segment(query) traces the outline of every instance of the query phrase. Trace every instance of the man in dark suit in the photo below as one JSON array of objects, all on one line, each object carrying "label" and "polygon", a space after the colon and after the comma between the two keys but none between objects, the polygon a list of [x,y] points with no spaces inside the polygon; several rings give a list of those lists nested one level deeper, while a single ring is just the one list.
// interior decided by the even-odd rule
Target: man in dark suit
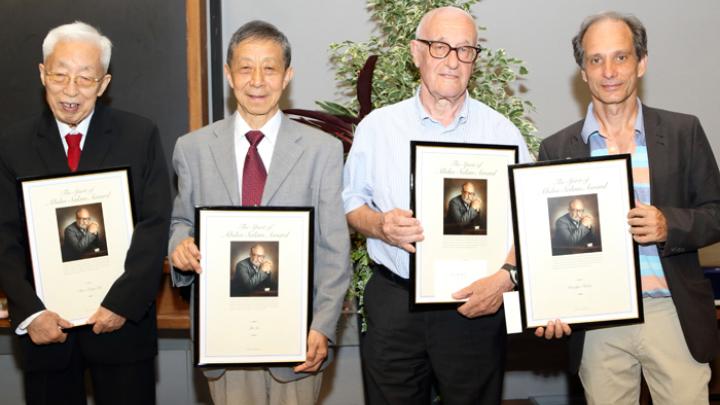
[{"label": "man in dark suit", "polygon": [[254,291],[262,291],[262,289],[270,280],[271,276],[271,272],[262,268],[265,263],[265,252],[262,245],[256,244],[250,250],[250,256],[238,262],[236,266],[235,272],[231,281],[231,296],[241,296],[248,295]]},{"label": "man in dark suit", "polygon": [[587,247],[593,247],[595,240],[593,229],[594,219],[591,215],[585,214],[583,200],[575,198],[568,204],[568,212],[556,220],[555,225],[555,232],[552,245],[553,255],[561,255],[584,252]]},{"label": "man in dark suit", "polygon": [[476,196],[474,185],[470,181],[462,184],[461,193],[450,200],[444,226],[444,234],[454,234],[477,233],[484,231],[485,225],[484,216],[482,212],[482,200]]},{"label": "man in dark suit", "polygon": [[[698,249],[720,240],[720,174],[705,133],[696,117],[647,107],[637,98],[637,84],[647,67],[647,42],[645,28],[636,17],[609,12],[586,18],[573,42],[575,57],[593,98],[585,118],[543,141],[538,158],[545,160],[623,153],[631,153],[636,204],[627,216],[633,238],[639,244],[644,314],[644,324],[602,328],[573,334],[571,341],[571,369],[579,371],[589,404],[637,404],[641,372],[648,384],[654,403],[675,404],[699,404],[708,402],[709,363],[716,355],[719,345],[712,290],[698,263]],[[555,321],[536,331],[536,335],[549,338],[570,334],[568,325]]]},{"label": "man in dark suit", "polygon": [[[0,202],[0,286],[8,296],[12,327],[19,339],[20,364],[24,372],[26,402],[30,404],[85,404],[84,371],[89,368],[96,402],[100,404],[151,404],[155,402],[154,358],[157,352],[155,299],[160,279],[169,219],[169,180],[157,129],[152,122],[142,117],[95,104],[112,79],[107,72],[110,59],[111,42],[94,28],[80,21],[51,29],[43,43],[43,62],[39,66],[40,78],[44,86],[48,109],[41,116],[4,129],[0,137]],[[16,179],[20,177],[67,174],[76,170],[83,171],[121,166],[130,167],[136,225],[125,260],[125,271],[113,284],[97,310],[88,320],[90,326],[66,331],[72,324],[50,308],[46,308],[33,289],[31,271],[25,259],[27,252],[22,219],[19,212]]]},{"label": "man in dark suit", "polygon": [[64,236],[61,250],[63,261],[69,261],[81,259],[84,255],[93,253],[96,249],[100,249],[99,225],[93,221],[88,210],[84,208],[79,208],[76,212],[76,221],[67,226],[64,231]]}]

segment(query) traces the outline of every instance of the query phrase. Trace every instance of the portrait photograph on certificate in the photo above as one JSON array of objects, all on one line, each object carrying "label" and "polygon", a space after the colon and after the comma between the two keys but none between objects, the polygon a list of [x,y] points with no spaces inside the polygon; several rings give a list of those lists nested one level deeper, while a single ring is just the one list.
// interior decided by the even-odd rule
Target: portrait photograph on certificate
[{"label": "portrait photograph on certificate", "polygon": [[518,149],[514,146],[444,143],[412,141],[411,146],[411,210],[423,226],[425,239],[416,244],[416,253],[410,255],[410,306],[423,308],[456,306],[463,301],[452,298],[452,294],[481,278],[489,276],[502,266],[512,242],[512,229],[507,167],[517,162]]},{"label": "portrait photograph on certificate", "polygon": [[122,168],[49,177],[19,179],[28,242],[36,293],[46,306],[54,309],[64,318],[77,326],[85,324],[87,319],[97,310],[111,286],[124,271],[125,256],[130,244],[134,227],[132,200],[128,169]]},{"label": "portrait photograph on certificate", "polygon": [[196,212],[196,243],[202,253],[200,263],[202,270],[195,284],[194,323],[195,331],[194,364],[200,367],[237,364],[248,365],[289,365],[303,363],[306,359],[307,345],[306,341],[312,314],[313,250],[313,225],[314,209],[307,207],[294,208],[272,207],[197,207]]},{"label": "portrait photograph on certificate", "polygon": [[637,244],[633,241],[626,215],[635,204],[629,154],[609,156],[515,165],[509,167],[515,242],[523,323],[526,328],[533,329],[556,319],[572,325],[602,326],[642,322],[642,306]]}]

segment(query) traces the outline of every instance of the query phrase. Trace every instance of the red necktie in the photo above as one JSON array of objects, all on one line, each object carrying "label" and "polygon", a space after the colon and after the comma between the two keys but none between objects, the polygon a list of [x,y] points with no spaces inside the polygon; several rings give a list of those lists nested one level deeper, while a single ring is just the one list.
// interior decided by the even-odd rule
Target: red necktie
[{"label": "red necktie", "polygon": [[267,175],[266,169],[258,152],[257,146],[264,137],[262,132],[253,130],[246,133],[246,137],[250,144],[244,163],[242,186],[242,204],[245,206],[255,206],[260,204]]},{"label": "red necktie", "polygon": [[77,170],[80,158],[81,152],[80,146],[80,142],[82,138],[82,134],[78,133],[73,134],[67,134],[65,137],[68,147],[67,155],[68,165],[71,171],[74,172]]}]

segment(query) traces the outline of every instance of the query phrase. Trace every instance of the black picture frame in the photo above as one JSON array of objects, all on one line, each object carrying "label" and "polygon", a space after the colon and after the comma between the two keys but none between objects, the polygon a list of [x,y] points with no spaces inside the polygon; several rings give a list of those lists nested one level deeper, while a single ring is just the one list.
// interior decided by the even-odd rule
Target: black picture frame
[{"label": "black picture frame", "polygon": [[[630,154],[617,155],[570,159],[515,165],[508,168],[510,183],[516,256],[517,260],[521,316],[524,329],[531,329],[546,325],[548,321],[559,319],[577,329],[630,324],[644,322],[638,247],[629,232],[626,214],[635,204]],[[574,225],[573,238],[564,230]]]},{"label": "black picture frame", "polygon": [[[312,319],[314,244],[314,207],[244,207],[214,206],[210,207],[195,207],[195,240],[202,253],[201,260],[202,271],[194,284],[194,366],[199,367],[248,366],[294,366],[306,361],[307,337]],[[251,286],[237,287],[243,282],[241,273],[250,268],[240,263],[250,264],[261,255],[263,260],[255,268],[257,274],[268,271],[267,278]],[[262,268],[271,261],[270,269]],[[262,247],[262,256],[257,249],[258,245]]]},{"label": "black picture frame", "polygon": [[[411,309],[447,309],[457,307],[463,300],[452,299],[451,293],[464,287],[479,278],[488,276],[499,270],[505,260],[512,241],[510,221],[511,215],[507,173],[507,166],[518,162],[518,147],[513,145],[480,144],[410,141],[410,208],[423,225],[425,240],[415,244],[416,252],[410,254],[409,276],[410,282],[409,304]],[[468,214],[464,216],[455,214],[461,204]],[[473,202],[465,204],[464,196]],[[472,187],[473,192],[466,193]]]}]

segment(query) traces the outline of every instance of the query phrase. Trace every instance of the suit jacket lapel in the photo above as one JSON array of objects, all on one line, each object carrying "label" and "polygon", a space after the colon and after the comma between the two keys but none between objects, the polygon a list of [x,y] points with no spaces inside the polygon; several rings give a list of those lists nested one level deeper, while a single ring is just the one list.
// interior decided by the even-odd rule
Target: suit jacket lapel
[{"label": "suit jacket lapel", "polygon": [[660,124],[660,117],[654,109],[642,105],[645,136],[650,172],[650,181],[651,199],[654,204],[658,204],[658,201],[653,184],[657,184],[662,183],[662,179],[667,179],[667,175],[666,169],[670,166],[663,164],[653,164],[653,162],[669,162],[668,149],[666,143],[665,135]]},{"label": "suit jacket lapel", "polygon": [[241,205],[238,184],[234,139],[234,115],[222,122],[214,132],[213,137],[209,142],[209,146],[211,150],[217,170],[233,205]]},{"label": "suit jacket lapel", "polygon": [[572,137],[568,145],[568,152],[567,156],[574,157],[590,157],[590,146],[584,142],[580,133],[582,129],[582,123],[577,131],[575,136]]},{"label": "suit jacket lapel", "polygon": [[300,136],[289,128],[294,124],[284,114],[283,116],[272,157],[271,166],[269,170],[262,198],[261,205],[269,205],[269,203],[281,185],[288,176],[303,152],[303,148],[299,143]]},{"label": "suit jacket lapel", "polygon": [[67,163],[67,159],[58,130],[57,125],[51,112],[47,109],[43,114],[38,126],[36,137],[34,141],[34,145],[42,163],[46,166],[48,173],[58,174],[69,173],[69,168]]},{"label": "suit jacket lapel", "polygon": [[89,126],[78,167],[78,171],[97,169],[102,167],[106,157],[111,148],[114,137],[110,115],[105,107],[100,104],[96,104],[95,110]]}]

